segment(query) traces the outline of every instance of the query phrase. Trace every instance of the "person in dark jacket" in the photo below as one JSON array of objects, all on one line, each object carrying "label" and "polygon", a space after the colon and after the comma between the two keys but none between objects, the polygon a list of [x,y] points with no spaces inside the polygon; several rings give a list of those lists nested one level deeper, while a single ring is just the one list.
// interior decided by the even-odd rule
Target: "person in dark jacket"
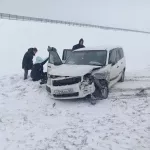
[{"label": "person in dark jacket", "polygon": [[44,60],[40,57],[37,57],[36,60],[35,64],[33,65],[31,73],[31,77],[33,81],[37,81],[41,80],[42,82],[42,83],[47,81],[47,73],[45,72],[43,72],[43,68],[44,64],[48,61],[49,57]]},{"label": "person in dark jacket", "polygon": [[22,69],[24,69],[24,80],[26,80],[28,75],[28,70],[31,70],[33,65],[33,55],[34,57],[37,51],[38,51],[37,48],[29,48],[27,52],[25,54],[22,61]]},{"label": "person in dark jacket", "polygon": [[83,48],[86,47],[82,44],[84,44],[84,40],[82,39],[80,39],[78,44],[74,45],[72,49],[72,50],[81,49],[79,48]]}]

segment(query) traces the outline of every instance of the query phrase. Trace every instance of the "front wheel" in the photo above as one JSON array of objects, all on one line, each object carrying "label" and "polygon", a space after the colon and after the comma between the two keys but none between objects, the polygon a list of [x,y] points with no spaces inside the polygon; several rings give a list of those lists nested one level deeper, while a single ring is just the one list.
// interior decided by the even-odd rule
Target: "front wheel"
[{"label": "front wheel", "polygon": [[119,81],[120,82],[124,82],[125,78],[125,70],[123,70],[121,77]]},{"label": "front wheel", "polygon": [[96,85],[95,86],[96,89],[94,93],[93,94],[94,97],[103,99],[107,99],[109,94],[109,90],[107,82],[104,80],[100,80],[99,82],[100,86]]},{"label": "front wheel", "polygon": [[100,90],[102,100],[103,99],[107,99],[108,97],[109,92],[108,85],[106,82],[107,81],[103,81],[101,84],[102,88]]}]

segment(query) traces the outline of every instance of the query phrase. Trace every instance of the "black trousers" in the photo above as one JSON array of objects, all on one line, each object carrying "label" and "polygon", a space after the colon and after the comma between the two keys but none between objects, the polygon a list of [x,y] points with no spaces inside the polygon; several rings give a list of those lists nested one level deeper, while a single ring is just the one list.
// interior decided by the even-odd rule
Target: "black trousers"
[{"label": "black trousers", "polygon": [[41,79],[46,80],[47,80],[47,72],[44,72]]},{"label": "black trousers", "polygon": [[43,81],[47,81],[47,72],[43,72],[42,74],[37,74],[39,75],[33,78],[33,76],[31,76],[31,77],[33,81],[37,81],[42,80]]},{"label": "black trousers", "polygon": [[28,77],[28,70],[24,69],[24,79],[25,81]]}]

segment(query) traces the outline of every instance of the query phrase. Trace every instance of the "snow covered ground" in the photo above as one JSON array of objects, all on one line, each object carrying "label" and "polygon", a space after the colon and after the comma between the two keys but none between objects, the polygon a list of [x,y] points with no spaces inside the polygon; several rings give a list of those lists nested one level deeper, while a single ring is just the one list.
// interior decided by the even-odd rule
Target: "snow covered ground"
[{"label": "snow covered ground", "polygon": [[[133,73],[128,73],[124,83],[118,83],[110,92],[109,99],[98,101],[95,106],[92,105],[87,101],[82,100],[78,101],[59,101],[50,99],[48,94],[45,89],[45,86],[39,86],[39,83],[34,83],[29,80],[24,82],[21,75],[4,76],[0,78],[0,144],[0,149],[3,150],[66,150],[149,150],[150,146],[150,124],[149,120],[150,116],[150,68],[148,69]],[[145,90],[140,93],[141,89]]]},{"label": "snow covered ground", "polygon": [[[127,32],[122,32],[106,31],[93,29],[72,27],[46,24],[24,22],[8,21],[0,20],[0,57],[1,55],[0,64],[0,150],[149,150],[150,148],[150,85],[150,43],[149,45],[150,36],[142,34],[135,34]],[[125,83],[118,83],[115,87],[111,89],[109,99],[98,101],[94,107],[88,102],[84,100],[68,101],[59,101],[50,99],[48,94],[45,89],[45,86],[40,86],[39,82],[33,83],[30,78],[26,81],[23,80],[21,65],[22,56],[29,46],[36,46],[39,50],[38,55],[44,57],[48,56],[46,49],[48,45],[57,47],[61,56],[63,48],[71,48],[82,36],[85,40],[85,46],[97,46],[105,44],[109,44],[120,45],[124,47],[127,63],[127,73]]]}]

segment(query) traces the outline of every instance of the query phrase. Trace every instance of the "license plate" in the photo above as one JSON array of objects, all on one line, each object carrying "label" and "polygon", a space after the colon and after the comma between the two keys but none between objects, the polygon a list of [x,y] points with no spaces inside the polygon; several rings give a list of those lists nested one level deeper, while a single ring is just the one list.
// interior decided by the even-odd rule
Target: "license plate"
[{"label": "license plate", "polygon": [[62,90],[56,90],[55,89],[54,94],[58,95],[65,94],[73,93],[73,89],[66,89]]}]

